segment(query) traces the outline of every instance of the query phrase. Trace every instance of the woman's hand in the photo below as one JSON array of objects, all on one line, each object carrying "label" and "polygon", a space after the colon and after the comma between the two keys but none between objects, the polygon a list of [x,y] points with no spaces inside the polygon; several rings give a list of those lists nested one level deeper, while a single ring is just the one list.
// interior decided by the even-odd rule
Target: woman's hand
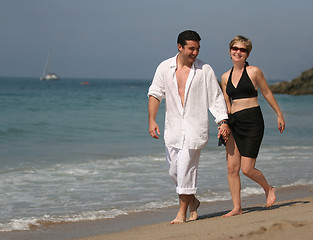
[{"label": "woman's hand", "polygon": [[219,132],[218,130],[218,136],[216,137],[220,138],[221,135],[225,141],[226,143],[229,137],[229,135],[231,131],[227,123],[225,123],[221,125],[218,128]]},{"label": "woman's hand", "polygon": [[285,121],[283,116],[278,116],[278,121],[277,119],[278,124],[278,128],[281,134],[284,130],[285,128]]}]

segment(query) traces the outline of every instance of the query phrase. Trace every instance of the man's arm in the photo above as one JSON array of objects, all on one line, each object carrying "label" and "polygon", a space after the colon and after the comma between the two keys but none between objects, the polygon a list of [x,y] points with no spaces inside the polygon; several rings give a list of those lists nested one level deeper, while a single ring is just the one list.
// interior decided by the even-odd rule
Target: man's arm
[{"label": "man's arm", "polygon": [[160,103],[160,101],[156,98],[152,96],[149,96],[148,110],[149,116],[149,132],[152,138],[159,139],[160,131],[158,126],[155,120],[156,118]]},{"label": "man's arm", "polygon": [[224,96],[222,91],[219,85],[213,70],[209,76],[210,86],[208,89],[209,95],[209,109],[212,114],[215,118],[215,122],[219,125],[218,130],[218,137],[219,139],[222,134],[222,136],[225,141],[226,142],[231,131],[229,127],[227,122],[228,118],[228,112]]}]

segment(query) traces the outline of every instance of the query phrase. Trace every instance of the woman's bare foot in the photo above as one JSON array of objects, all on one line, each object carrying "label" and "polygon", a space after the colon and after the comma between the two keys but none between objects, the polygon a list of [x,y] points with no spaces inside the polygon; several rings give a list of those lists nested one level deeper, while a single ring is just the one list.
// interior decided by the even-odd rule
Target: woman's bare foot
[{"label": "woman's bare foot", "polygon": [[241,209],[237,210],[238,209],[233,209],[233,210],[222,216],[223,217],[230,217],[238,215],[242,215],[242,210]]},{"label": "woman's bare foot", "polygon": [[198,215],[197,210],[198,209],[200,205],[200,201],[195,197],[194,198],[190,203],[190,214],[189,221],[194,221],[198,219]]},{"label": "woman's bare foot", "polygon": [[186,220],[178,218],[177,216],[175,219],[171,221],[171,224],[176,224],[185,223],[186,221]]},{"label": "woman's bare foot", "polygon": [[275,190],[273,187],[270,187],[269,191],[267,195],[267,203],[266,207],[270,207],[273,206],[273,205],[275,202],[276,201]]}]

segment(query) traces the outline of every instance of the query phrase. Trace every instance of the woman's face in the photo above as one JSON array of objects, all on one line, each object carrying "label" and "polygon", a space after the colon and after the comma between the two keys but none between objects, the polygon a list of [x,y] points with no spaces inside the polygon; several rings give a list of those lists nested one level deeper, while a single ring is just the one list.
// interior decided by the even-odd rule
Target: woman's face
[{"label": "woman's face", "polygon": [[232,60],[236,62],[245,62],[249,55],[247,48],[245,44],[239,41],[234,43],[230,50],[230,55]]}]

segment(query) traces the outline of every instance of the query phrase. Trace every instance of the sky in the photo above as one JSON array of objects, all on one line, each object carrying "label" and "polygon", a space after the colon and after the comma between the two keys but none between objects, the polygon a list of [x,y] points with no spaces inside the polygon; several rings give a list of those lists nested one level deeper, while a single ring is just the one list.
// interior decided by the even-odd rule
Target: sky
[{"label": "sky", "polygon": [[296,77],[303,71],[313,67],[313,0],[307,0],[191,0],[54,0],[0,0],[0,76],[13,77],[32,77],[39,78],[42,74],[48,52],[51,52],[50,70],[63,78],[142,79],[151,80],[159,63],[177,53],[177,37],[180,32],[189,29],[197,31],[202,38],[199,58],[212,66],[218,78],[231,67],[228,44],[235,35],[243,35],[251,39],[253,48],[248,60],[251,65],[259,66],[268,80],[291,80]]}]

